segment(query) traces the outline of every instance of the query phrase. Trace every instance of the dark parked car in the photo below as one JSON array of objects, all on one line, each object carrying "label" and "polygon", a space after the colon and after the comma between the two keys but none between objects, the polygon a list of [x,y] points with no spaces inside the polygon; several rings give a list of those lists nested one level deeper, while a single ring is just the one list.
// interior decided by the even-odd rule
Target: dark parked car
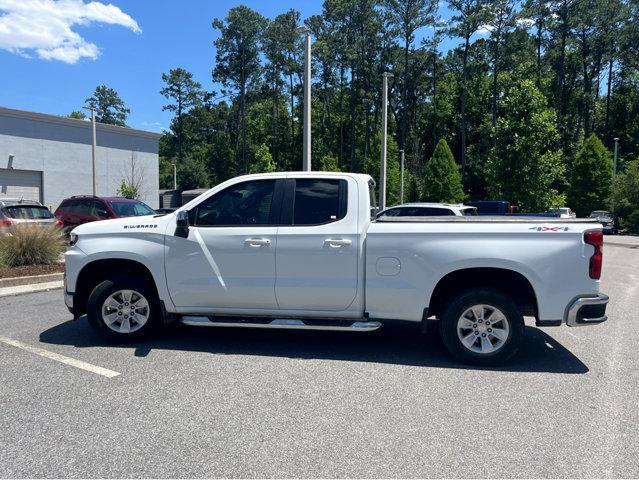
[{"label": "dark parked car", "polygon": [[150,207],[142,202],[136,200],[119,197],[74,196],[63,201],[55,212],[55,217],[62,220],[65,230],[69,231],[81,224],[93,221],[125,217],[149,215],[153,215],[157,213]]},{"label": "dark parked car", "polygon": [[617,234],[618,230],[613,215],[608,211],[594,211],[590,214],[590,218],[596,218],[603,226],[603,233],[608,234]]}]

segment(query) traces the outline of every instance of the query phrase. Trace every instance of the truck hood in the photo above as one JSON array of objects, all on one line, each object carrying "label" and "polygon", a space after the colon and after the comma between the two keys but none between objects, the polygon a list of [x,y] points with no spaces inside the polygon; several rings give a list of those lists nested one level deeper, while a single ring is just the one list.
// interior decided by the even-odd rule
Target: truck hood
[{"label": "truck hood", "polygon": [[129,217],[97,221],[84,224],[73,229],[73,233],[80,235],[93,234],[121,234],[125,232],[143,232],[164,233],[164,228],[173,214],[165,215],[153,215]]}]

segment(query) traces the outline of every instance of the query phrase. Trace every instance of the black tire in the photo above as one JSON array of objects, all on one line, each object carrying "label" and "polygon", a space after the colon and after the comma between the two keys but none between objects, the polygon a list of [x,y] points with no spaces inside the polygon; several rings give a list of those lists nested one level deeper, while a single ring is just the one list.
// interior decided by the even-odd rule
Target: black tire
[{"label": "black tire", "polygon": [[[502,364],[512,358],[518,351],[523,340],[525,324],[521,313],[513,300],[499,291],[491,289],[471,289],[463,292],[450,300],[443,310],[440,316],[440,331],[443,342],[451,354],[457,359],[464,363],[476,365],[491,366]],[[503,322],[507,322],[508,331],[507,338],[501,343],[499,339],[486,332],[478,334],[485,337],[489,336],[485,339],[498,347],[494,352],[486,353],[480,353],[473,351],[464,345],[458,334],[458,324],[466,311],[475,305],[484,305],[497,308],[504,316]],[[483,339],[478,337],[477,342],[472,345],[480,350]],[[505,329],[504,323],[496,323],[500,328]],[[480,331],[469,328],[471,334]],[[485,309],[486,314],[490,315],[490,309]],[[487,328],[483,324],[480,328]]]},{"label": "black tire", "polygon": [[[156,333],[162,323],[162,316],[158,297],[154,288],[146,282],[140,279],[121,276],[116,276],[100,283],[94,288],[87,301],[87,315],[89,323],[93,329],[109,342],[120,343],[138,342],[146,339]],[[121,290],[131,290],[140,294],[145,298],[148,304],[148,318],[142,326],[129,333],[121,333],[109,327],[103,317],[103,304],[113,294]]]}]

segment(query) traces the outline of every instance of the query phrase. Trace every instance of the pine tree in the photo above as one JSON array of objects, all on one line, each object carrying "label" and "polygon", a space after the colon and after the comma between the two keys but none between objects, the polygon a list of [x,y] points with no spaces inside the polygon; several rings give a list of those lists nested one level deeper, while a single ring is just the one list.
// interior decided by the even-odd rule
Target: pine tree
[{"label": "pine tree", "polygon": [[446,141],[442,138],[436,146],[432,157],[426,166],[424,177],[424,195],[426,200],[434,202],[457,203],[461,202],[465,199],[465,195],[463,191],[461,175],[452,153]]},{"label": "pine tree", "polygon": [[596,135],[591,134],[582,144],[575,157],[572,167],[571,185],[568,194],[568,202],[572,209],[581,217],[589,215],[591,211],[605,209],[610,200],[613,165],[610,153]]}]

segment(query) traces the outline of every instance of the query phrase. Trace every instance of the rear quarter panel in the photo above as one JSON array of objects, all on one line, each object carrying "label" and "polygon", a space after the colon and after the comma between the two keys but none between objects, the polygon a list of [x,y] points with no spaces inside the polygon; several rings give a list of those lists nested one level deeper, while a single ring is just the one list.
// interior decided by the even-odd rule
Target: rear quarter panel
[{"label": "rear quarter panel", "polygon": [[[437,284],[445,275],[461,269],[483,267],[502,268],[521,273],[531,284],[536,295],[540,320],[561,320],[567,305],[576,295],[598,293],[599,281],[588,278],[589,259],[595,249],[583,242],[583,231],[601,229],[595,224],[581,224],[497,223],[376,223],[370,225],[366,240],[366,308],[371,318],[387,318],[420,321]],[[401,266],[397,275],[380,274],[377,267],[379,258],[397,258]]]}]

